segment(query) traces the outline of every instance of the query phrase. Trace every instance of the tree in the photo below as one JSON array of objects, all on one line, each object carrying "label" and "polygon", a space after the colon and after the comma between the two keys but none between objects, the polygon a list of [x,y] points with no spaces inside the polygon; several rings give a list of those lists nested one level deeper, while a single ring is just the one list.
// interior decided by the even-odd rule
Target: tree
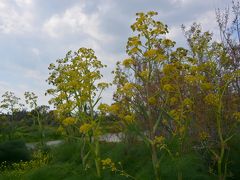
[{"label": "tree", "polygon": [[[239,70],[240,62],[240,10],[240,2],[236,0],[232,1],[231,14],[229,8],[225,9],[225,11],[221,11],[220,9],[217,9],[216,13],[218,25],[219,25],[220,35],[223,46],[226,53],[229,57],[228,59],[223,59],[222,62],[223,67],[225,72],[230,72],[237,71]],[[240,96],[240,78],[236,77],[231,83],[233,89],[238,92],[238,96]],[[234,18],[232,22],[230,22],[230,18]],[[240,111],[240,106],[239,104],[238,110]]]},{"label": "tree", "polygon": [[44,126],[42,121],[43,121],[41,117],[41,108],[38,107],[38,103],[37,102],[38,96],[34,94],[36,93],[30,92],[26,92],[24,93],[25,99],[25,103],[29,105],[31,110],[35,112],[36,112],[36,117],[34,117],[34,127],[35,125],[35,118],[37,119],[38,127],[39,130],[41,135],[40,140],[41,138],[41,146],[44,146]]},{"label": "tree", "polygon": [[[227,146],[229,140],[234,136],[237,123],[235,115],[239,113],[238,106],[239,98],[237,89],[235,89],[236,81],[240,76],[239,68],[230,70],[229,67],[233,65],[235,61],[231,61],[232,58],[226,50],[223,43],[219,43],[212,40],[212,34],[208,32],[202,32],[201,27],[195,23],[187,32],[183,27],[190,49],[189,54],[195,64],[189,68],[190,72],[188,76],[188,81],[186,82],[191,89],[190,94],[193,99],[193,117],[195,118],[198,125],[195,131],[201,130],[200,136],[207,144],[207,148],[211,153],[217,163],[217,173],[220,180],[226,179],[228,172],[227,168],[228,160],[228,154],[230,150]],[[226,66],[226,62],[230,62],[229,66]]]},{"label": "tree", "polygon": [[[94,111],[95,108],[101,98],[101,95],[104,89],[108,87],[108,83],[99,82],[102,76],[100,69],[106,66],[101,63],[97,58],[93,49],[81,48],[78,51],[74,52],[69,51],[64,59],[59,59],[56,64],[50,64],[49,69],[51,71],[48,80],[49,84],[53,85],[53,88],[48,90],[47,93],[54,96],[49,102],[55,105],[57,115],[61,123],[61,129],[65,130],[67,136],[74,138],[80,133],[82,139],[84,143],[82,150],[82,160],[84,165],[89,154],[92,153],[95,160],[97,175],[101,177],[100,166],[100,149],[99,145],[100,125],[100,119],[96,118]],[[87,143],[89,149],[84,149]]]},{"label": "tree", "polygon": [[1,102],[1,108],[6,111],[11,118],[9,120],[9,132],[8,136],[10,140],[11,138],[12,140],[15,128],[14,120],[15,116],[15,113],[19,111],[23,106],[24,105],[20,103],[20,98],[16,97],[14,93],[12,92],[6,91],[2,96],[3,100]]},{"label": "tree", "polygon": [[[159,146],[164,147],[163,145],[165,133],[164,132],[164,119],[168,119],[171,121],[166,104],[167,100],[165,89],[172,89],[168,83],[162,86],[164,73],[163,70],[164,65],[171,63],[173,55],[173,49],[175,42],[165,37],[168,32],[168,27],[161,22],[157,21],[152,18],[158,13],[154,12],[145,13],[137,13],[136,22],[130,27],[137,34],[134,36],[129,38],[126,51],[129,57],[122,62],[122,64],[117,63],[117,67],[114,72],[115,76],[114,82],[117,86],[117,89],[114,95],[114,100],[116,101],[110,108],[124,121],[126,125],[136,125],[138,135],[143,138],[144,142],[150,147],[151,151],[152,161],[156,179],[160,179],[160,163],[157,151]],[[185,50],[182,48],[177,50],[176,55],[178,54],[181,59],[186,55]],[[113,106],[119,106],[116,108]]]}]

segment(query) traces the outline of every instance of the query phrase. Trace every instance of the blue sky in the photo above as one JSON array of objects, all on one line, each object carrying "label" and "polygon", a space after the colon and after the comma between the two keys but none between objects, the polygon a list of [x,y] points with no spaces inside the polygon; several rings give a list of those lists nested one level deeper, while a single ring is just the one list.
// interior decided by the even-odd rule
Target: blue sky
[{"label": "blue sky", "polygon": [[[45,80],[48,78],[48,65],[59,58],[63,58],[67,51],[72,50],[76,50],[81,47],[93,48],[97,56],[103,63],[109,65],[103,72],[105,81],[111,82],[112,78],[111,72],[114,67],[116,62],[125,58],[125,48],[128,37],[132,35],[130,28],[135,19],[135,13],[141,11],[146,12],[152,10],[159,12],[159,20],[169,25],[170,29],[169,37],[177,41],[179,45],[184,45],[185,43],[180,27],[182,23],[188,27],[194,22],[201,23],[204,30],[209,30],[217,35],[218,31],[215,19],[215,8],[223,8],[230,4],[231,0],[0,0],[0,96],[6,91],[12,91],[18,96],[22,98],[25,91],[33,91],[40,97],[39,104],[46,104],[50,97],[45,97],[44,94],[49,87]],[[112,94],[114,87],[107,89],[102,100],[108,103],[111,102]]]}]

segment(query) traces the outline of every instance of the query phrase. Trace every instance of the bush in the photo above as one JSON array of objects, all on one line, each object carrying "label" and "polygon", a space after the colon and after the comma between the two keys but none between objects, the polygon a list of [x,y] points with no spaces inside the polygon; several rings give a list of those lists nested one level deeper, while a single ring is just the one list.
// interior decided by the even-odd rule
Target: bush
[{"label": "bush", "polygon": [[0,143],[0,163],[4,162],[11,163],[23,161],[27,161],[30,160],[30,153],[26,146],[24,142],[20,140],[16,140],[12,141],[8,141],[3,143]]}]

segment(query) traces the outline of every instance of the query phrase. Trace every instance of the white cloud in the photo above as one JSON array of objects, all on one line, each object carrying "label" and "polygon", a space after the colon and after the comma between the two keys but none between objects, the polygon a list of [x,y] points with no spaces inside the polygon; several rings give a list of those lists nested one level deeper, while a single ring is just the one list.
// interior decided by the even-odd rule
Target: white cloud
[{"label": "white cloud", "polygon": [[50,36],[55,38],[62,37],[63,37],[69,34],[84,35],[90,36],[87,38],[91,38],[104,42],[113,40],[113,37],[109,36],[110,35],[105,34],[99,30],[99,26],[101,21],[97,12],[92,14],[87,14],[83,12],[83,5],[79,5],[68,9],[62,14],[56,14],[54,15],[45,22],[43,26],[43,31],[47,33]]},{"label": "white cloud", "polygon": [[23,7],[30,6],[34,3],[33,2],[32,0],[15,0],[17,5],[21,7],[22,7],[25,6]]},{"label": "white cloud", "polygon": [[[29,5],[32,4],[32,0],[16,0],[16,2],[14,3],[10,1],[5,0],[1,0],[0,5],[0,33],[8,34],[12,33],[16,34],[20,34],[28,32],[30,32],[34,29],[32,25],[34,18],[30,8],[29,10]],[[15,3],[19,6],[20,7],[15,6]]]}]

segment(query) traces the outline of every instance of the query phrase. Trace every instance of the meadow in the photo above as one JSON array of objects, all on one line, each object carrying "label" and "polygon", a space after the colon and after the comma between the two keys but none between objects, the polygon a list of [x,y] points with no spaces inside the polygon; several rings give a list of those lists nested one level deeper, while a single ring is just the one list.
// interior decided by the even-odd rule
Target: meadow
[{"label": "meadow", "polygon": [[[233,3],[231,15],[235,16],[235,21],[228,23],[226,16],[220,11],[216,11],[221,40],[217,41],[213,39],[213,34],[209,31],[202,31],[201,25],[196,23],[189,27],[182,26],[182,30],[186,39],[187,47],[179,47],[176,42],[167,37],[169,31],[168,26],[159,20],[158,13],[153,11],[137,13],[135,22],[131,26],[132,36],[128,38],[126,49],[127,58],[122,61],[117,62],[112,74],[114,78],[112,83],[103,81],[102,69],[106,67],[97,57],[93,49],[82,47],[75,51],[69,51],[64,58],[57,60],[49,65],[49,76],[47,80],[50,88],[45,93],[51,97],[49,103],[52,107],[39,105],[37,95],[33,92],[25,92],[24,105],[14,93],[8,91],[2,95],[1,103],[0,170],[0,179],[46,180],[57,179],[71,180],[76,179],[133,179],[137,180],[184,179],[216,179],[220,180],[231,179],[240,179],[240,144],[240,63],[239,20],[240,5]],[[116,87],[111,105],[101,102],[102,94],[110,85]],[[121,134],[118,139],[114,141],[101,138],[108,134]],[[47,142],[57,140],[61,143],[47,146]]]}]

